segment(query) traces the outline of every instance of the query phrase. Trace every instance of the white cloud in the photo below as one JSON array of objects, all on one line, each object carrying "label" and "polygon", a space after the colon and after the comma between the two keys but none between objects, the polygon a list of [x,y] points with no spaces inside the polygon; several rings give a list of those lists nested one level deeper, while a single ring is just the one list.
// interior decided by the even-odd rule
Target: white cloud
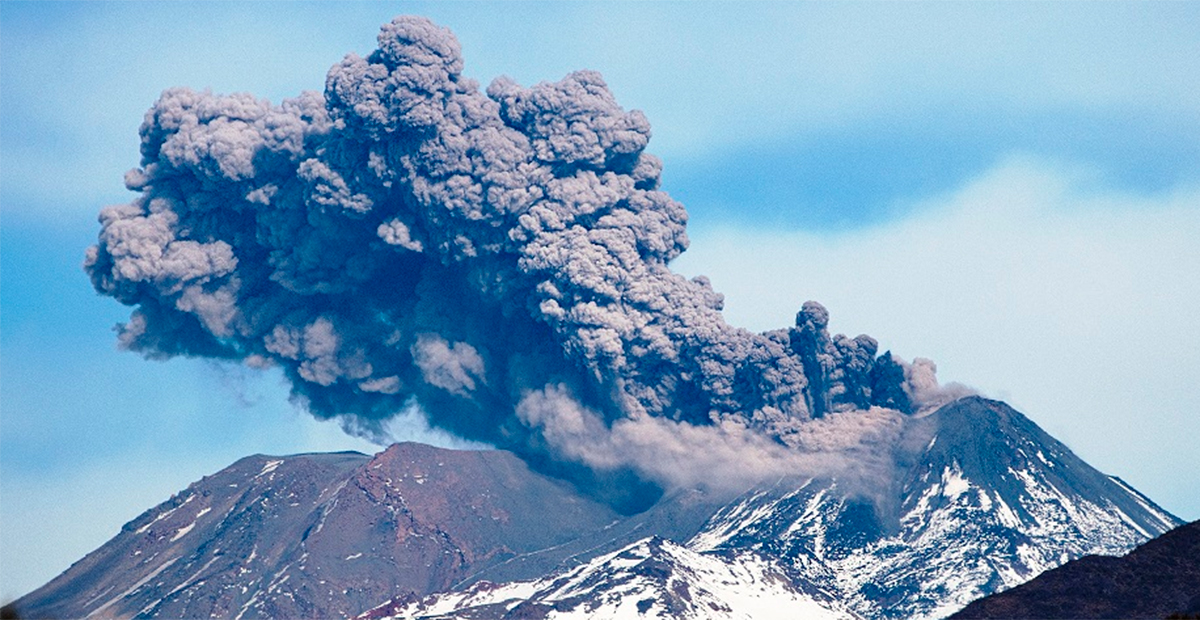
[{"label": "white cloud", "polygon": [[903,358],[928,357],[936,361],[942,381],[961,381],[1016,406],[1102,471],[1121,476],[1183,517],[1200,517],[1200,480],[1179,473],[1200,471],[1194,438],[1200,435],[1200,328],[1200,285],[1200,188],[1182,188],[1156,197],[1107,191],[1087,171],[1019,156],[1009,159],[959,189],[916,206],[909,218],[869,229],[833,235],[736,227],[691,230],[692,247],[674,266],[685,275],[705,274],[726,297],[726,317],[734,324],[762,330],[790,324],[803,301],[815,298],[831,310],[831,330],[870,334]]}]

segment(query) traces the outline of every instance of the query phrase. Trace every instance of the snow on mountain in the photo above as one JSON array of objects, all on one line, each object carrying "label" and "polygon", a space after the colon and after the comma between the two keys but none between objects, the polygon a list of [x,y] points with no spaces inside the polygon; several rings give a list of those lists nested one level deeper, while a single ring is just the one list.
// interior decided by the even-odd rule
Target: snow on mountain
[{"label": "snow on mountain", "polygon": [[[912,460],[893,484],[893,495],[868,497],[836,480],[782,479],[757,487],[722,507],[683,545],[642,541],[620,552],[534,582],[478,585],[467,590],[404,600],[377,610],[372,618],[469,618],[548,617],[624,618],[643,600],[644,611],[671,618],[760,617],[943,618],[982,596],[1013,587],[1068,560],[1088,554],[1120,554],[1180,522],[1122,482],[1097,472],[1019,413],[1001,403],[974,397],[963,399],[913,424],[907,441],[924,441],[912,455],[901,449],[896,458]],[[702,592],[709,607],[670,605],[672,576]],[[645,578],[638,568],[664,557],[661,564],[670,567],[658,581]],[[757,608],[738,597],[738,591],[756,592]],[[705,576],[718,574],[717,583],[736,584],[731,588],[711,587]],[[775,588],[775,594],[759,594],[763,587]]]},{"label": "snow on mountain", "polygon": [[453,451],[400,443],[372,457],[354,453],[247,458],[204,479],[126,525],[118,535],[42,588],[15,602],[28,617],[218,618],[350,617],[372,610],[372,617],[793,618],[941,618],[975,599],[1013,587],[1071,559],[1090,554],[1119,555],[1181,523],[1126,484],[1093,469],[1019,413],[999,402],[969,396],[908,423],[893,449],[894,477],[864,487],[861,480],[786,477],[763,483],[734,498],[699,489],[678,489],[644,512],[625,516],[562,482],[537,473],[509,452]]},{"label": "snow on mountain", "polygon": [[750,549],[789,563],[801,575],[845,600],[858,613],[869,618],[941,618],[982,596],[1012,587],[1069,560],[1087,554],[1117,555],[1179,524],[1178,520],[1123,483],[1097,472],[1019,413],[1001,403],[974,397],[963,399],[922,420],[932,436],[892,497],[867,499],[839,487],[838,481],[782,481],[752,491],[723,509],[687,545],[698,552]]},{"label": "snow on mountain", "polygon": [[358,620],[407,620],[443,618],[470,618],[474,620],[533,617],[550,619],[637,618],[781,619],[848,620],[859,618],[827,594],[810,594],[797,587],[783,569],[773,562],[753,552],[701,554],[659,537],[649,537],[558,575],[537,580],[498,585],[482,581],[463,591],[438,594],[422,599],[410,598],[386,604],[362,616]]}]

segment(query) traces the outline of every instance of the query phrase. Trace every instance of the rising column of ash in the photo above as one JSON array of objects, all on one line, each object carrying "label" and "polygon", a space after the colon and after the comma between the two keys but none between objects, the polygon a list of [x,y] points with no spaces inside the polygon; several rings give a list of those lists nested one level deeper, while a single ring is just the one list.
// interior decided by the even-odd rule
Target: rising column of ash
[{"label": "rising column of ash", "polygon": [[[365,58],[350,54],[328,72],[324,94],[307,92],[276,106],[247,94],[224,96],[184,89],[168,89],[148,113],[140,130],[142,162],[125,177],[137,200],[102,211],[99,243],[88,251],[85,266],[97,290],[136,309],[118,331],[121,345],[149,357],[198,356],[283,368],[296,398],[318,418],[339,418],[354,432],[379,436],[384,421],[416,402],[436,427],[511,450],[549,469],[587,473],[624,471],[661,485],[695,483],[700,467],[758,475],[765,469],[811,467],[818,461],[797,461],[834,428],[858,438],[874,436],[851,428],[892,429],[900,417],[941,397],[929,363],[905,364],[867,337],[828,336],[826,311],[816,303],[804,304],[794,327],[757,335],[728,325],[721,316],[722,298],[704,278],[686,279],[668,267],[687,247],[685,208],[658,189],[661,161],[645,152],[651,129],[643,113],[621,109],[598,73],[583,70],[527,89],[502,76],[483,91],[462,73],[461,49],[453,34],[423,18],[401,17],[382,27],[378,49]],[[864,412],[856,424],[813,424],[850,409]]]}]

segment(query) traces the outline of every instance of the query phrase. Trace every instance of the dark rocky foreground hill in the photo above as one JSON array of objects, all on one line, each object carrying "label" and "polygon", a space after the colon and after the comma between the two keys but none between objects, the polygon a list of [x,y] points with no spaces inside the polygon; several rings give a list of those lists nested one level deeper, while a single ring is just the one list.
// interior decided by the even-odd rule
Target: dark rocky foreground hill
[{"label": "dark rocky foreground hill", "polygon": [[1095,619],[1163,619],[1171,616],[1200,617],[1200,520],[1173,530],[1139,547],[1123,557],[1086,556],[1049,571],[1018,587],[974,602],[951,618],[958,620],[1020,618]]},{"label": "dark rocky foreground hill", "polygon": [[1022,415],[1002,403],[971,396],[909,422],[891,491],[868,501],[835,479],[801,477],[774,479],[733,498],[693,489],[670,493],[645,512],[625,516],[563,482],[540,475],[507,451],[450,451],[406,442],[373,456],[351,453],[248,457],[190,487],[126,525],[118,535],[43,587],[15,602],[26,618],[327,618],[372,613],[374,617],[507,617],[512,613],[570,612],[582,618],[630,613],[649,618],[758,618],[804,610],[810,618],[941,618],[988,594],[1015,586],[1044,571],[1086,554],[1120,554],[1180,523],[1124,483],[1094,470]]}]

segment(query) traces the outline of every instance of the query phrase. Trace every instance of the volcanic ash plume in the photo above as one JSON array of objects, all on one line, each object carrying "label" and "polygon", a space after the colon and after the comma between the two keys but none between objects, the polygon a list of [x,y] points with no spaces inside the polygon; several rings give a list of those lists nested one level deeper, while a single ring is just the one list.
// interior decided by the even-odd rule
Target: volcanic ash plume
[{"label": "volcanic ash plume", "polygon": [[437,427],[512,450],[537,463],[570,463],[594,471],[626,470],[665,484],[696,455],[798,452],[815,418],[876,407],[910,414],[939,393],[927,362],[909,365],[878,349],[871,337],[829,337],[824,307],[806,302],[793,327],[756,335],[724,323],[721,298],[703,277],[687,281],[667,265],[687,248],[685,209],[658,188],[661,162],[645,152],[651,129],[643,113],[621,109],[597,72],[581,71],[527,89],[502,76],[484,91],[463,75],[459,44],[450,32],[422,18],[400,17],[381,29],[378,49],[365,58],[350,54],[328,72],[324,95],[310,91],[276,106],[246,94],[224,96],[178,88],[165,91],[140,126],[142,165],[126,175],[126,186],[141,194],[133,203],[103,210],[98,245],[89,249],[85,266],[97,290],[135,308],[129,321],[118,328],[120,344],[150,357],[201,356],[283,368],[296,398],[319,418],[341,417],[346,426],[368,434],[381,432],[382,423],[415,401]]}]

